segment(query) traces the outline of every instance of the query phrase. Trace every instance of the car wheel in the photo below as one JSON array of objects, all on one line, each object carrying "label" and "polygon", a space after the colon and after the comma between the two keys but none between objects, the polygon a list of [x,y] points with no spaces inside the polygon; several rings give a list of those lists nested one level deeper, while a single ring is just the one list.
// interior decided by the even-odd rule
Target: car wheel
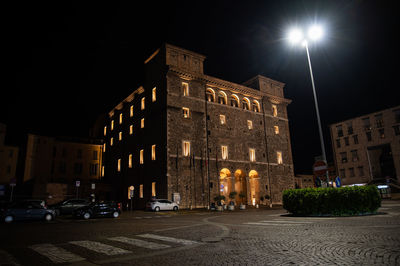
[{"label": "car wheel", "polygon": [[53,220],[53,216],[50,214],[46,214],[44,217],[45,221],[49,221]]},{"label": "car wheel", "polygon": [[119,217],[119,212],[115,211],[112,213],[112,217],[115,218]]},{"label": "car wheel", "polygon": [[173,209],[174,211],[178,211],[178,206],[174,206]]},{"label": "car wheel", "polygon": [[5,217],[4,220],[6,223],[10,223],[14,221],[14,217],[10,215],[9,215]]},{"label": "car wheel", "polygon": [[156,206],[154,210],[157,212],[159,212],[160,211],[160,207],[158,206]]},{"label": "car wheel", "polygon": [[85,212],[83,215],[84,220],[85,219],[89,219],[91,216],[89,212]]}]

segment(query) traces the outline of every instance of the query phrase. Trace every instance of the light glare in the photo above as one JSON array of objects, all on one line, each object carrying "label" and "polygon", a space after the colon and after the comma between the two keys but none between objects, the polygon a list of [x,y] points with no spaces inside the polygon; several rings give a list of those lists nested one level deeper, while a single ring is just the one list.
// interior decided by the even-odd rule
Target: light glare
[{"label": "light glare", "polygon": [[311,26],[308,32],[308,37],[312,40],[317,40],[321,38],[322,38],[323,32],[321,27],[316,25],[312,25],[314,26]]},{"label": "light glare", "polygon": [[292,29],[289,33],[289,39],[291,43],[295,44],[301,42],[303,39],[303,34],[301,30],[297,29]]}]

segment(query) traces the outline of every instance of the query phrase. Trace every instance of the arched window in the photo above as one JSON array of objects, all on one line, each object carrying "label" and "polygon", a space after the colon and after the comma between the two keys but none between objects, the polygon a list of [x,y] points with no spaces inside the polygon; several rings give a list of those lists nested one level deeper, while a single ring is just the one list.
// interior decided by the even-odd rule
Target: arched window
[{"label": "arched window", "polygon": [[256,112],[260,112],[260,105],[258,101],[256,100],[254,100],[253,103],[253,111]]},{"label": "arched window", "polygon": [[231,96],[231,106],[235,107],[239,107],[239,97],[237,95],[233,94]]},{"label": "arched window", "polygon": [[218,103],[226,105],[227,103],[227,96],[225,92],[221,91],[218,94]]},{"label": "arched window", "polygon": [[250,100],[246,97],[244,97],[242,101],[242,105],[244,110],[250,110]]},{"label": "arched window", "polygon": [[207,88],[206,93],[206,100],[209,102],[215,102],[215,91],[211,88]]}]

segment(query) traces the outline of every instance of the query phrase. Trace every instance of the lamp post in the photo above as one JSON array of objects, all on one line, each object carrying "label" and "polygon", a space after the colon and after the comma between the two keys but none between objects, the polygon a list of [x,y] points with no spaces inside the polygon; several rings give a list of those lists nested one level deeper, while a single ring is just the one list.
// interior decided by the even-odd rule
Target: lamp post
[{"label": "lamp post", "polygon": [[[289,40],[294,44],[302,43],[300,44],[305,47],[307,55],[308,62],[311,80],[316,112],[319,130],[320,140],[322,155],[322,159],[327,163],[325,148],[322,128],[321,124],[319,111],[316,92],[315,85],[312,68],[309,50],[308,47],[308,43],[310,40],[315,41],[321,38],[323,34],[322,30],[319,26],[313,25],[315,26],[311,26],[308,32],[308,38],[304,36],[301,30],[297,29],[293,29],[289,34]],[[330,171],[326,170],[326,174],[327,186],[329,186],[329,172]]]}]

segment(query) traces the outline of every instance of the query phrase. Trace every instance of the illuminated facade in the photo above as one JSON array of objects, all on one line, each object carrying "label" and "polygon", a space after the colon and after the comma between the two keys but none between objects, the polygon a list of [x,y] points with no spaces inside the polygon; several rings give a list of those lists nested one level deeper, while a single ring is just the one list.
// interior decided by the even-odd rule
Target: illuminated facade
[{"label": "illuminated facade", "polygon": [[[105,178],[111,181],[117,189],[115,197],[127,203],[132,188],[134,208],[143,208],[151,196],[179,200],[181,207],[205,207],[220,193],[225,196],[228,203],[230,192],[237,191],[236,203],[259,204],[261,196],[270,195],[274,204],[281,204],[282,190],[294,187],[294,177],[287,111],[287,106],[291,101],[284,98],[283,91],[284,84],[259,75],[243,84],[237,84],[203,74],[204,56],[166,43],[145,61],[145,83],[109,112],[109,117],[102,132],[106,144],[104,156]],[[120,124],[116,122],[122,114],[125,120]],[[119,132],[123,132],[123,140],[117,141]],[[119,172],[116,164],[121,158],[121,168]],[[238,196],[242,191],[246,196],[242,199]],[[113,138],[113,146],[109,145]]]}]

